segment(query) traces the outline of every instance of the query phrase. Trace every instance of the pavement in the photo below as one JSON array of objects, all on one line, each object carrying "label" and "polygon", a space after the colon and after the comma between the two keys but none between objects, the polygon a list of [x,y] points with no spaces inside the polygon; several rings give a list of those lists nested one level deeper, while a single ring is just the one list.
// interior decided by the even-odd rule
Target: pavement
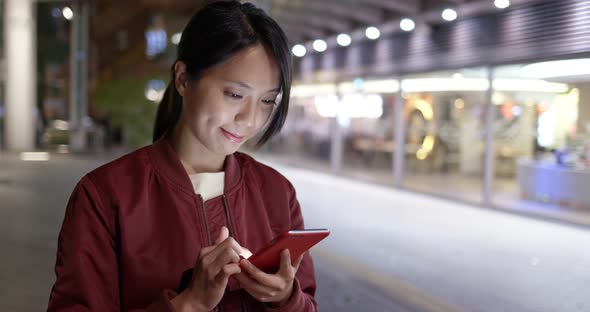
[{"label": "pavement", "polygon": [[[14,155],[0,154],[0,250],[2,250],[0,277],[0,311],[27,312],[46,310],[49,293],[54,280],[53,268],[55,260],[56,240],[69,195],[77,182],[85,173],[113,158],[112,156],[95,157],[52,154],[49,162],[22,162]],[[316,297],[321,311],[361,311],[365,309],[372,311],[408,311],[391,300],[388,295],[371,284],[339,268],[329,261],[316,257],[316,270],[318,286]]]},{"label": "pavement", "polygon": [[[590,311],[590,229],[548,222],[374,185],[312,171],[275,164],[271,164],[289,178],[296,188],[308,228],[325,227],[332,229],[332,235],[313,249],[318,284],[317,299],[320,311],[446,311]],[[49,162],[22,162],[14,155],[0,154],[0,247],[2,251],[0,277],[0,311],[45,311],[50,289],[54,279],[53,267],[55,259],[56,240],[69,194],[82,175],[112,158],[108,155],[96,156],[53,155]]]}]

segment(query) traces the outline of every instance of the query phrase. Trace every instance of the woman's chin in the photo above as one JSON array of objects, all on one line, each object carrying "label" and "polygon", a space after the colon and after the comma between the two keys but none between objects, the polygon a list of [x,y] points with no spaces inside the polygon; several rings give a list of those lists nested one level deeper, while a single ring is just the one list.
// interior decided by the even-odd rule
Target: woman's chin
[{"label": "woman's chin", "polygon": [[220,151],[220,153],[226,155],[224,156],[230,155],[238,151],[242,144],[225,144]]}]

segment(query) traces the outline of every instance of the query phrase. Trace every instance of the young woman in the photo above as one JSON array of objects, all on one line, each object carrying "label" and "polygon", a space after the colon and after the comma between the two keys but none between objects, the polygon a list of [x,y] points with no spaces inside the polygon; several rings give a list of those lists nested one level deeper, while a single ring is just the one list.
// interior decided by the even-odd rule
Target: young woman
[{"label": "young woman", "polygon": [[241,144],[261,132],[261,145],[282,128],[288,109],[291,74],[290,55],[285,35],[276,22],[251,4],[234,1],[220,1],[200,9],[184,29],[178,49],[178,57],[172,68],[172,80],[159,107],[155,126],[154,143],[99,168],[83,177],[76,187],[69,201],[59,238],[55,271],[57,278],[50,297],[49,311],[316,311],[313,261],[307,253],[292,263],[287,249],[283,252],[279,272],[266,274],[238,256],[245,252],[263,247],[275,236],[287,230],[303,228],[303,219],[293,186],[278,172],[237,151]]}]

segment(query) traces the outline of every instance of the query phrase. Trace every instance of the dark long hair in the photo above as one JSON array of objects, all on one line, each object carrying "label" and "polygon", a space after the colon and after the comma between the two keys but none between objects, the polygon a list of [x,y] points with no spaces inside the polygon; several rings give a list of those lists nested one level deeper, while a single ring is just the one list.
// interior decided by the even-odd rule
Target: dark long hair
[{"label": "dark long hair", "polygon": [[[206,70],[225,61],[237,53],[246,48],[260,43],[274,59],[280,69],[280,86],[282,97],[277,109],[262,135],[257,143],[258,147],[266,142],[281,129],[284,124],[288,111],[292,73],[291,57],[286,36],[278,24],[262,10],[249,3],[241,3],[237,1],[218,1],[206,5],[195,13],[183,30],[177,53],[177,61],[184,61],[190,79],[198,80]],[[178,121],[182,110],[182,98],[175,86],[174,64],[171,71],[171,80],[159,105],[155,122],[153,138],[154,142],[164,135],[167,131],[172,130]]]}]

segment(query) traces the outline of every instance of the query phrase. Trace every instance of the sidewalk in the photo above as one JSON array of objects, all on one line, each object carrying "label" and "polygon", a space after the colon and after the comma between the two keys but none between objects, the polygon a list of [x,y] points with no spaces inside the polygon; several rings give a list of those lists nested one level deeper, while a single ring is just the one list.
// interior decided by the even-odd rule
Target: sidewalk
[{"label": "sidewalk", "polygon": [[[54,280],[53,266],[55,259],[56,240],[68,197],[75,184],[83,174],[106,161],[108,157],[99,160],[86,157],[77,157],[70,155],[51,155],[51,160],[47,162],[25,162],[18,160],[18,156],[5,154],[0,157],[0,247],[2,251],[0,277],[0,311],[22,312],[45,311],[51,285]],[[317,299],[321,311],[340,311],[344,312],[369,311],[387,311],[404,312],[409,311],[395,304],[387,295],[370,284],[344,271],[325,258],[314,256],[316,263],[316,270],[318,286]]]},{"label": "sidewalk", "polygon": [[559,224],[435,198],[355,181],[317,172],[276,165],[276,168],[290,179],[297,190],[308,228],[325,227],[332,229],[332,235],[318,246],[318,251],[326,250],[332,259],[348,263],[349,272],[378,287],[399,304],[420,311],[510,311],[521,312],[590,311],[590,229]]},{"label": "sidewalk", "polygon": [[[313,249],[312,253],[316,262],[318,287],[317,300],[322,311],[400,311],[539,312],[590,312],[590,230],[528,218],[340,178],[315,172],[276,165],[277,169],[289,178],[296,188],[308,228],[326,227],[332,230],[332,235]],[[25,162],[0,156],[0,247],[2,251],[2,269],[0,273],[0,311],[39,311],[45,309],[50,288],[54,280],[53,269],[57,234],[62,220],[66,202],[73,187],[82,175],[107,160],[60,155],[47,162]]]}]

